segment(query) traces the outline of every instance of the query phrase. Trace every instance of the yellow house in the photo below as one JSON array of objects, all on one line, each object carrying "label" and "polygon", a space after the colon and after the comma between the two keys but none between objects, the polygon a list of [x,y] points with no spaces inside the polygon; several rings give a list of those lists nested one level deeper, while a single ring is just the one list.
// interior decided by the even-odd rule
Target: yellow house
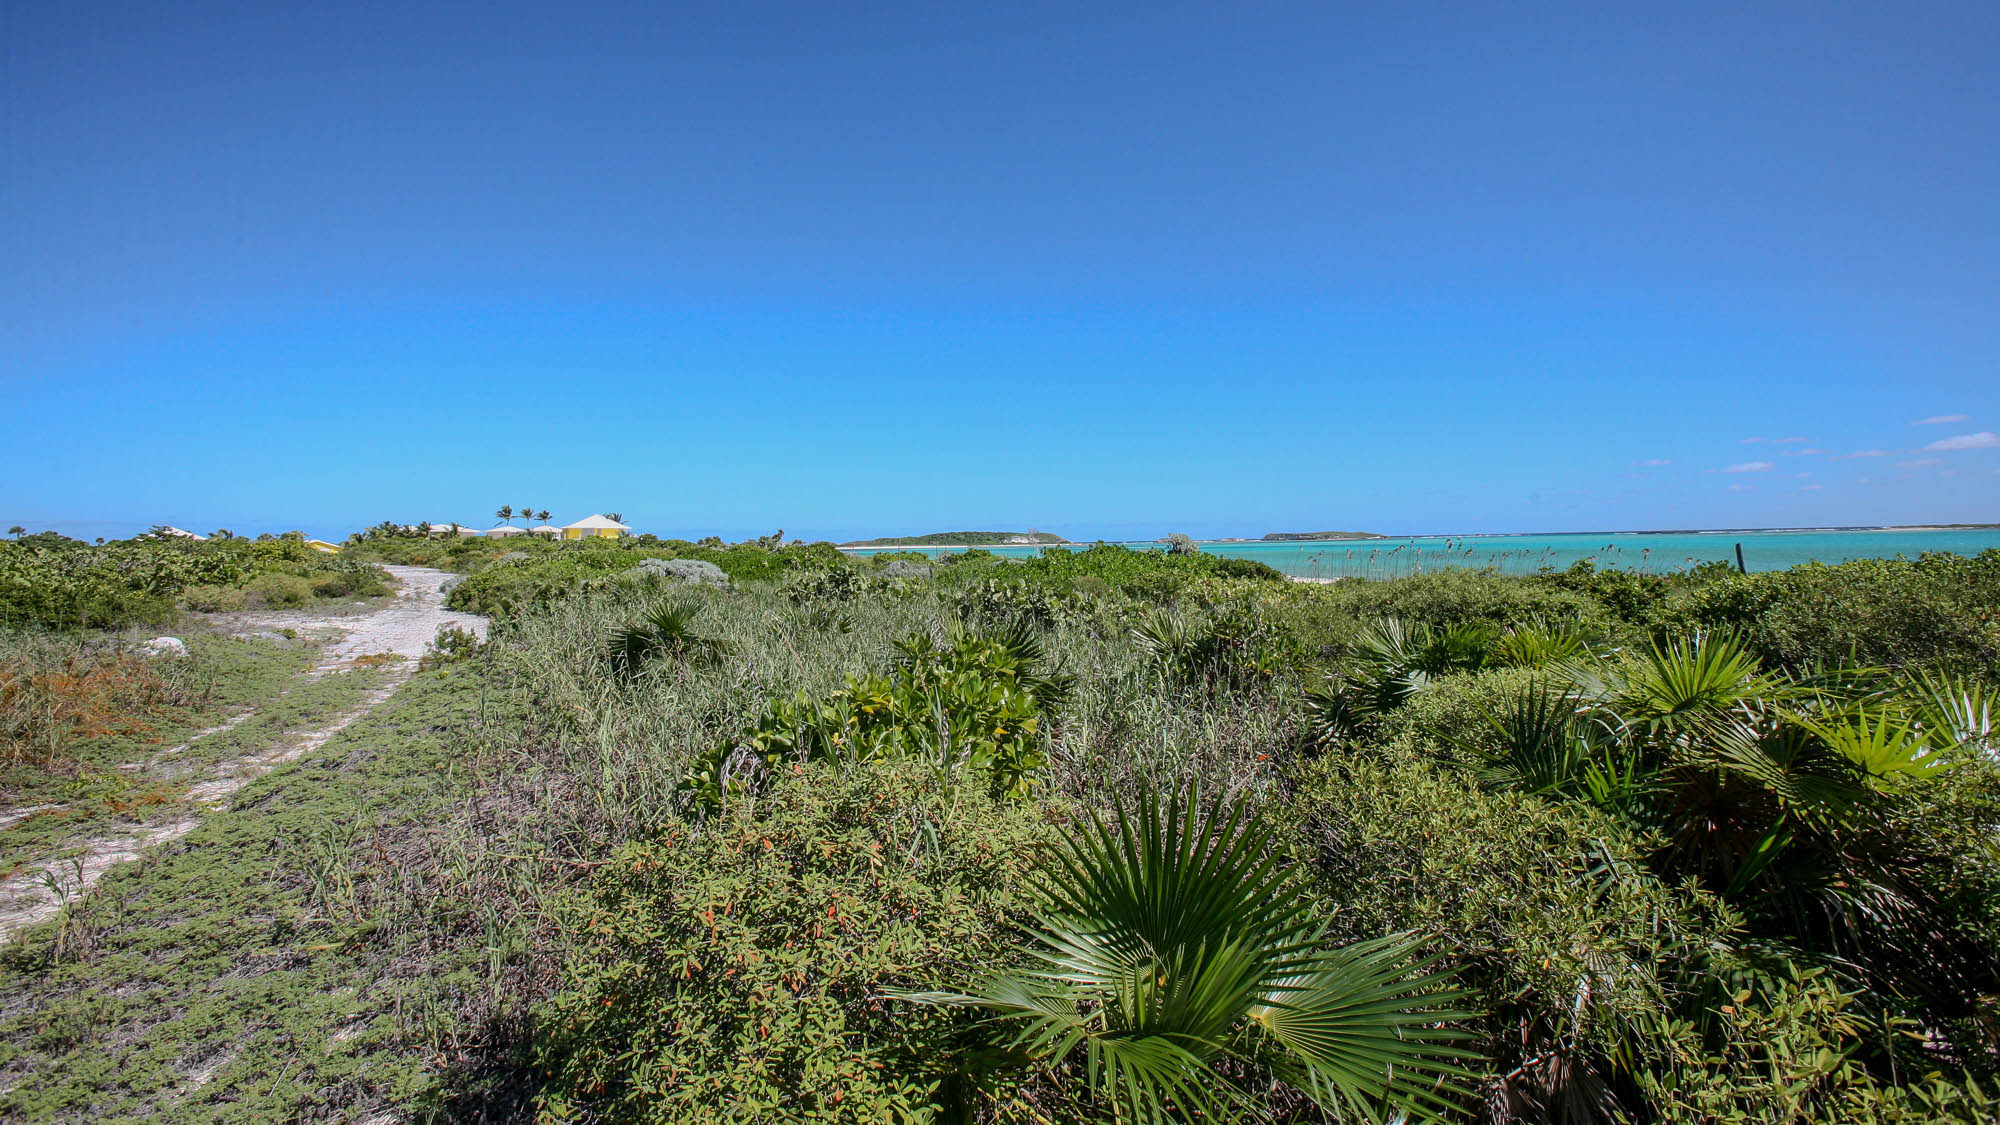
[{"label": "yellow house", "polygon": [[337,553],[341,552],[341,547],[327,541],[315,539],[309,539],[305,541],[308,546],[316,550],[326,553]]},{"label": "yellow house", "polygon": [[628,526],[601,515],[594,515],[565,526],[560,530],[564,539],[580,539],[591,537],[616,538],[630,530]]}]

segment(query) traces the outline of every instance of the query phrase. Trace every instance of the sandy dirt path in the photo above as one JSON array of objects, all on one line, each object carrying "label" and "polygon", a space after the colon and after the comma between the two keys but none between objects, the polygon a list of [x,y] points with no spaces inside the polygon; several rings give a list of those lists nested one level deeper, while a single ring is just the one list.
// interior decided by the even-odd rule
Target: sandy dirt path
[{"label": "sandy dirt path", "polygon": [[[188,814],[163,823],[142,826],[85,840],[83,854],[0,882],[0,945],[21,929],[54,916],[65,902],[82,898],[108,870],[142,855],[146,849],[186,834],[198,824],[202,812],[222,805],[243,785],[278,766],[319,748],[341,730],[385,701],[415,672],[418,661],[441,629],[458,628],[485,637],[486,618],[445,609],[443,585],[452,575],[432,569],[393,565],[383,567],[402,583],[394,600],[365,614],[331,615],[294,611],[241,615],[230,623],[241,634],[289,627],[323,642],[321,657],[312,675],[353,668],[357,659],[390,654],[401,659],[383,663],[388,679],[354,706],[314,730],[289,732],[280,742],[252,753],[218,763],[200,775],[179,778],[187,783]],[[146,767],[170,774],[169,757],[202,738],[231,729],[256,713],[246,710],[162,753]],[[43,806],[20,813],[42,812],[59,806]]]}]

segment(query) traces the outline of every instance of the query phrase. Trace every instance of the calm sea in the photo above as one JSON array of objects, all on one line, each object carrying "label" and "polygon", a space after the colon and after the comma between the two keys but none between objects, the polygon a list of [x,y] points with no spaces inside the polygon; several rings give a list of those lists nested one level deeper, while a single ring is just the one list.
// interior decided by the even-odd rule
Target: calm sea
[{"label": "calm sea", "polygon": [[[1599,566],[1657,572],[1679,570],[1710,561],[1736,562],[1735,547],[1741,543],[1746,568],[1754,571],[1779,570],[1813,561],[1835,563],[1852,559],[1914,557],[1930,551],[1971,555],[2000,547],[2000,530],[1898,531],[1786,531],[1588,534],[1444,537],[1308,543],[1201,543],[1203,552],[1257,560],[1289,575],[1307,577],[1394,577],[1437,567],[1491,567],[1510,574],[1531,574],[1545,567],[1560,569],[1587,558]],[[1027,557],[1039,553],[1040,547],[988,548],[1002,556]],[[1156,542],[1126,544],[1141,549],[1162,549]],[[858,555],[876,554],[879,550],[856,549]]]}]

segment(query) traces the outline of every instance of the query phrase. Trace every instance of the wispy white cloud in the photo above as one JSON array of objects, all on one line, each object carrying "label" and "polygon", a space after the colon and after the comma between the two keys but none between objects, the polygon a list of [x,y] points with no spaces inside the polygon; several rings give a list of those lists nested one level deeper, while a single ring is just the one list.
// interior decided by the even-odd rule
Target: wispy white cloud
[{"label": "wispy white cloud", "polygon": [[1812,474],[1809,472],[1800,472],[1793,475],[1793,479],[1803,479],[1810,478]]},{"label": "wispy white cloud", "polygon": [[1754,490],[1754,486],[1746,483],[1733,483],[1728,486],[1728,491],[1735,492],[1746,492]]},{"label": "wispy white cloud", "polygon": [[1802,436],[1791,436],[1782,438],[1773,439],[1774,444],[1795,444],[1807,441],[1808,439]]},{"label": "wispy white cloud", "polygon": [[1899,462],[1898,466],[1904,468],[1920,468],[1938,465],[1943,462],[1940,458],[1931,457]]},{"label": "wispy white cloud", "polygon": [[1635,461],[1634,464],[1641,467],[1662,467],[1671,465],[1673,463],[1671,459],[1661,458],[1654,458]]},{"label": "wispy white cloud", "polygon": [[1970,416],[1962,413],[1933,416],[1910,423],[1914,425],[1934,425],[1961,422],[1969,420]]},{"label": "wispy white cloud", "polygon": [[1877,449],[1871,449],[1851,453],[1844,455],[1843,459],[1851,459],[1881,457],[1889,455],[1888,451]]},{"label": "wispy white cloud", "polygon": [[1801,486],[1797,491],[1804,492],[1820,490],[1824,487],[1822,484],[1815,483]]},{"label": "wispy white cloud", "polygon": [[1729,466],[1722,471],[1730,473],[1765,472],[1776,468],[1773,463],[1765,461],[1753,461]]},{"label": "wispy white cloud", "polygon": [[1924,452],[1958,451],[1975,449],[2000,448],[2000,435],[1990,431],[1984,431],[1976,433],[1960,435],[1930,443],[1923,448]]},{"label": "wispy white cloud", "polygon": [[1742,444],[1755,444],[1763,442],[1768,439],[1761,437],[1757,437],[1753,436],[1742,439]]}]

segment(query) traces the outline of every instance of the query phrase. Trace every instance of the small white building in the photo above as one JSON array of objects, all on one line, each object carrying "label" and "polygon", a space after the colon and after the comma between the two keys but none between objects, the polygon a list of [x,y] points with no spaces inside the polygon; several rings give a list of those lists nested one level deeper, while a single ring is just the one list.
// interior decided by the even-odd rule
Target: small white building
[{"label": "small white building", "polygon": [[505,538],[529,533],[526,529],[508,525],[503,525],[487,530],[484,534],[490,538]]}]

